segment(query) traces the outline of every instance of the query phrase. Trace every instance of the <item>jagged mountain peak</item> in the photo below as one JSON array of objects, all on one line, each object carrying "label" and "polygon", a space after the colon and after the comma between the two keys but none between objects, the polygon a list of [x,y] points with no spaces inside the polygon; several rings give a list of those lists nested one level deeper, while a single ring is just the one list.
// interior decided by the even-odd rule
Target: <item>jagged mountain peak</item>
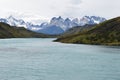
[{"label": "jagged mountain peak", "polygon": [[61,20],[62,18],[62,20],[64,19],[60,16],[58,17],[54,17],[50,20]]},{"label": "jagged mountain peak", "polygon": [[9,17],[8,15],[8,19],[15,19],[11,14]]},{"label": "jagged mountain peak", "polygon": [[71,21],[74,23],[79,24],[80,23],[80,19],[76,18],[75,18]]},{"label": "jagged mountain peak", "polygon": [[59,15],[58,19],[62,19],[61,15],[60,17]]},{"label": "jagged mountain peak", "polygon": [[72,21],[68,18],[66,18],[65,21]]},{"label": "jagged mountain peak", "polygon": [[20,19],[17,18],[11,15],[7,17],[8,20],[12,20],[16,21],[25,22],[24,20]]}]

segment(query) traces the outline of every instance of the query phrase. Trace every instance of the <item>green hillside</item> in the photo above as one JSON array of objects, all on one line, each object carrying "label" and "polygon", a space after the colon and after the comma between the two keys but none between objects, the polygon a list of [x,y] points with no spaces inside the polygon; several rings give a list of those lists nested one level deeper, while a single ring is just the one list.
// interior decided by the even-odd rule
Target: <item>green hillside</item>
[{"label": "green hillside", "polygon": [[18,27],[20,28],[12,26],[11,26],[5,23],[0,22],[0,38],[34,38],[32,37],[36,38],[40,38],[51,37],[51,36],[43,34],[36,33],[28,30],[22,27]]},{"label": "green hillside", "polygon": [[60,37],[56,40],[54,41],[59,41],[65,43],[70,43],[83,44],[87,44],[102,45],[120,45],[120,17],[115,18],[110,20],[108,20],[100,24],[95,26],[95,27],[90,30],[84,32],[80,32],[77,34],[72,34],[74,35],[70,34],[65,36]]},{"label": "green hillside", "polygon": [[80,33],[81,32],[85,32],[95,27],[95,23],[94,25],[89,25],[87,24],[83,26],[78,26],[71,28],[65,32],[61,35],[59,36],[61,37],[69,35],[73,35],[74,33],[74,35]]}]

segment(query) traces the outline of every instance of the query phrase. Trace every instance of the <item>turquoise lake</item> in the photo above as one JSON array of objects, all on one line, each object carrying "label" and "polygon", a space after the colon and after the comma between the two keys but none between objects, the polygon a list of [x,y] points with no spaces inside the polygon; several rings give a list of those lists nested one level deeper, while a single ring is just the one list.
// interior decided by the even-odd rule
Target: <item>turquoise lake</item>
[{"label": "turquoise lake", "polygon": [[29,39],[21,38],[13,39],[15,38],[11,39],[0,39],[0,80],[120,80],[120,48],[119,46],[115,47],[111,46],[99,46],[93,45],[73,44],[67,44],[55,42],[51,42],[55,39],[49,38],[51,39],[45,38],[47,39],[37,38],[27,38]]}]

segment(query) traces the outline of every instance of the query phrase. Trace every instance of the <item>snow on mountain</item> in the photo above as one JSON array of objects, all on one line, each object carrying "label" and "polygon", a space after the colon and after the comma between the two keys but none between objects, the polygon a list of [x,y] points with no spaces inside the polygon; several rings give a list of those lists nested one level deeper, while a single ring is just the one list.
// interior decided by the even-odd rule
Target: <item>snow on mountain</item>
[{"label": "snow on mountain", "polygon": [[[47,22],[39,23],[38,24],[33,22],[27,22],[22,19],[18,19],[12,16],[7,17],[9,18],[0,18],[0,22],[4,22],[10,24],[12,26],[25,27],[25,28],[39,33],[50,34],[54,35],[56,34],[60,34],[71,28],[75,26],[83,26],[87,24],[98,24],[106,20],[105,18],[93,16],[85,16],[81,18],[70,19],[68,18],[64,19],[60,16],[58,17],[54,17],[49,21],[51,22]],[[37,22],[39,22],[38,20]]]},{"label": "snow on mountain", "polygon": [[77,18],[76,18],[71,21],[75,24],[79,24],[80,22],[81,21]]},{"label": "snow on mountain", "polygon": [[30,22],[25,22],[24,20],[15,18],[16,17],[10,16],[6,18],[0,18],[0,22],[3,22],[8,24],[12,26],[23,27],[25,27],[27,29],[36,31],[36,30],[40,29],[40,25],[34,24],[33,24]]},{"label": "snow on mountain", "polygon": [[79,19],[80,18],[76,18],[72,20],[68,18],[64,19],[60,16],[57,18],[58,17],[53,17],[50,22],[51,23],[49,23],[46,25],[43,26],[50,26],[48,25],[53,26],[51,25],[56,26],[57,26],[61,28],[65,31],[75,26],[83,26],[87,24],[98,24],[106,20],[105,18],[93,16],[85,16]]},{"label": "snow on mountain", "polygon": [[84,17],[80,19],[80,25],[83,26],[86,24],[98,24],[106,20],[105,18],[94,16],[84,16]]},{"label": "snow on mountain", "polygon": [[24,20],[20,19],[17,19],[12,16],[10,16],[7,18],[7,22],[9,25],[16,26],[20,27],[18,26],[23,27],[27,28],[26,23],[25,24]]},{"label": "snow on mountain", "polygon": [[[53,17],[50,21],[50,23],[47,23],[43,24],[45,23],[41,24],[40,28],[41,27],[43,28],[39,30],[36,32],[40,32],[49,34],[59,34],[66,31],[67,30],[75,26],[83,26],[87,24],[98,24],[106,20],[105,18],[93,16],[85,16],[79,19],[79,18],[72,19],[72,20],[68,18],[64,19],[60,16],[58,17]],[[56,29],[56,32],[55,33],[52,33],[52,30],[54,32]],[[59,26],[59,30],[58,28]],[[62,28],[62,32],[61,30]]]},{"label": "snow on mountain", "polygon": [[64,31],[64,28],[67,26],[64,26],[64,20],[61,16],[57,17],[59,18],[53,17],[48,25],[52,26],[56,26],[61,27]]}]

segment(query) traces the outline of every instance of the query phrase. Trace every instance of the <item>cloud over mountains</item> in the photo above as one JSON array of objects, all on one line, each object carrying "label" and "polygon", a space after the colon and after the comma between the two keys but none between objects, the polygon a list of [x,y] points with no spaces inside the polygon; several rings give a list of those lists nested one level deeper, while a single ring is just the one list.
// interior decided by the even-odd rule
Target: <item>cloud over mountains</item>
[{"label": "cloud over mountains", "polygon": [[120,0],[14,0],[10,1],[6,0],[0,0],[0,11],[1,9],[0,18],[1,16],[5,16],[9,13],[8,12],[14,11],[27,13],[34,14],[41,16],[45,18],[52,18],[54,16],[72,17],[78,17],[86,15],[91,15],[102,16],[107,18],[111,18],[114,17],[119,16],[120,12],[120,4],[119,6]]}]

